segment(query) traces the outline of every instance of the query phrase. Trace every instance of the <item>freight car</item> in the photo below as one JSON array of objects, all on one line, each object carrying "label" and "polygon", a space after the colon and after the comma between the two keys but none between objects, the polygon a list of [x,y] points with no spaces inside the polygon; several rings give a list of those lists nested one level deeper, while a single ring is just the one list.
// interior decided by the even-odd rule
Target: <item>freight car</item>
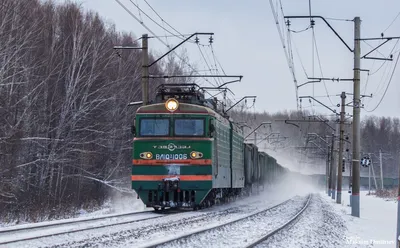
[{"label": "freight car", "polygon": [[230,198],[242,194],[251,194],[254,188],[258,189],[267,182],[271,182],[285,172],[275,159],[264,152],[260,152],[254,144],[244,143],[243,130],[217,109],[216,102],[211,99],[205,99],[203,90],[196,84],[165,84],[158,87],[154,102],[137,109],[132,132],[134,136],[132,157],[132,188],[147,207],[152,207],[157,210],[167,208],[191,208],[196,209],[210,206],[219,201],[225,201]]}]

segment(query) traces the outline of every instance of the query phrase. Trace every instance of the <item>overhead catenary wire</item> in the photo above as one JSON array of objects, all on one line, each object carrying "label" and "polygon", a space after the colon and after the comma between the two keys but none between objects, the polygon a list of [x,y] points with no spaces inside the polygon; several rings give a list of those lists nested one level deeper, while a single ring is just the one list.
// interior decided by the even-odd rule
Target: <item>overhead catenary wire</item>
[{"label": "overhead catenary wire", "polygon": [[383,100],[392,81],[394,73],[395,73],[397,66],[400,56],[400,55],[398,55],[396,61],[395,65],[391,74],[389,81],[385,90],[380,100],[376,106],[371,110],[364,109],[366,110],[364,111],[371,112],[372,112],[376,110],[379,106]]},{"label": "overhead catenary wire", "polygon": [[[164,45],[169,48],[168,44],[166,43],[149,28],[149,27],[139,20],[139,18],[135,15],[119,0],[115,0],[127,13],[137,21],[147,30],[157,39]],[[198,75],[200,75],[199,74],[195,68],[178,54],[177,55],[176,51],[172,51],[175,55],[178,58],[185,64],[195,73]],[[204,80],[211,84],[211,82],[206,78],[204,78]]]},{"label": "overhead catenary wire", "polygon": [[162,18],[154,8],[149,4],[147,0],[144,0],[144,1],[151,9],[161,20],[163,22],[178,34],[184,38],[185,36],[177,30]]},{"label": "overhead catenary wire", "polygon": [[[324,77],[321,63],[320,56],[319,57],[319,52],[315,36],[315,35],[314,33],[313,39],[314,39],[316,55],[317,55],[317,58],[319,65],[321,76]],[[322,80],[322,82],[323,82],[326,93],[331,104],[334,105],[330,97],[329,98],[329,93],[326,86],[325,80]]]},{"label": "overhead catenary wire", "polygon": [[[203,53],[203,51],[202,51],[200,46],[197,46],[204,61],[207,67],[211,74],[212,70],[208,62]],[[215,83],[216,81],[216,85],[213,85],[217,87],[219,86],[219,85],[216,79],[214,78]]]},{"label": "overhead catenary wire", "polygon": [[386,32],[394,23],[400,15],[400,12],[399,12],[388,26],[382,33]]},{"label": "overhead catenary wire", "polygon": [[[282,30],[281,29],[277,11],[275,11],[274,5],[272,0],[269,0],[271,9],[275,22],[278,32],[284,52],[288,66],[292,76],[295,88],[296,98],[297,108],[299,107],[298,102],[298,96],[297,83],[297,79],[291,64],[290,62],[289,55],[287,49],[287,45],[286,47],[285,41]],[[281,11],[283,12],[283,7],[281,7]],[[280,3],[282,2],[280,1],[279,1]]]}]

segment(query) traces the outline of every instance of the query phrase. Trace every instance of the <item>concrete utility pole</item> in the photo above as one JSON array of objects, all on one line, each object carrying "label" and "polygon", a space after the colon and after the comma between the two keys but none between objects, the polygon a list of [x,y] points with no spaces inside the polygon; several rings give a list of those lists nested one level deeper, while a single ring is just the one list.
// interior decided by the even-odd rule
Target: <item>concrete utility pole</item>
[{"label": "concrete utility pole", "polygon": [[369,168],[368,167],[369,171],[368,176],[369,194],[371,194],[371,166],[368,166]]},{"label": "concrete utility pole", "polygon": [[325,178],[326,180],[326,193],[330,196],[329,179],[329,171],[330,155],[330,148],[329,144],[327,150],[326,167],[326,176],[325,174],[326,178]]},{"label": "concrete utility pole", "polygon": [[369,154],[369,155],[371,162],[370,164],[371,168],[374,181],[375,185],[375,193],[378,188],[378,185],[377,184],[375,172],[373,164],[373,162],[371,154]]},{"label": "concrete utility pole", "polygon": [[382,186],[381,188],[383,191],[384,186],[383,177],[383,168],[382,157],[382,153],[381,149],[379,150],[380,156],[380,166],[381,182],[382,184],[380,185]]},{"label": "concrete utility pole", "polygon": [[354,94],[353,105],[354,103],[353,112],[353,155],[352,161],[353,167],[353,174],[352,181],[353,185],[352,190],[352,209],[351,214],[356,217],[360,217],[360,68],[360,64],[361,60],[360,55],[361,51],[360,42],[360,28],[361,22],[360,17],[355,17],[354,20],[354,78],[354,88],[353,92]]},{"label": "concrete utility pole", "polygon": [[346,96],[345,92],[341,92],[341,102],[340,123],[340,133],[339,146],[338,167],[337,188],[337,193],[336,202],[340,204],[341,203],[342,185],[342,175],[343,159],[344,139],[344,131],[345,111],[345,102]]},{"label": "concrete utility pole", "polygon": [[331,154],[330,171],[329,183],[330,193],[330,197],[331,195],[332,199],[335,199],[335,191],[334,193],[335,188],[334,173],[335,175],[334,156],[334,151],[335,137],[335,133],[332,133],[331,150]]},{"label": "concrete utility pole", "polygon": [[400,163],[399,165],[399,171],[398,180],[399,184],[398,185],[398,201],[397,218],[397,235],[396,237],[397,247],[400,248]]},{"label": "concrete utility pole", "polygon": [[149,102],[149,66],[148,47],[148,35],[143,33],[142,38],[142,95],[143,105],[147,105]]}]

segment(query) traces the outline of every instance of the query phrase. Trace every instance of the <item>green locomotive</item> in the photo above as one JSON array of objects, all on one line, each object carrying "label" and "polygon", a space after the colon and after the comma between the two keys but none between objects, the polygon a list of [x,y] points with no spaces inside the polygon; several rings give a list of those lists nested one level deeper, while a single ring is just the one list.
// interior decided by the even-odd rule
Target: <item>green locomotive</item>
[{"label": "green locomotive", "polygon": [[133,143],[132,187],[147,207],[152,207],[158,210],[166,207],[175,208],[191,208],[196,209],[213,205],[219,200],[223,201],[230,197],[238,195],[242,192],[251,190],[254,185],[262,184],[268,180],[273,180],[267,175],[278,172],[276,160],[266,154],[258,151],[255,145],[244,143],[243,130],[217,110],[216,102],[211,99],[205,99],[204,93],[196,84],[170,85],[163,84],[158,89],[154,103],[140,107],[136,113],[134,125],[132,131],[135,137]]}]

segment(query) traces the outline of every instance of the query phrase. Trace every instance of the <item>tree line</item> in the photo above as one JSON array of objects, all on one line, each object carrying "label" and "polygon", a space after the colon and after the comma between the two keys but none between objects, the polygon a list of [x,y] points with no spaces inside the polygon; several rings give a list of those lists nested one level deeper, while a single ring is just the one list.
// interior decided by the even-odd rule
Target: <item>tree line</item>
[{"label": "tree line", "polygon": [[[5,220],[16,218],[33,220],[42,216],[56,217],[62,213],[90,205],[99,206],[106,199],[110,189],[129,192],[132,136],[130,130],[136,108],[128,106],[128,102],[141,100],[142,55],[140,50],[122,50],[117,55],[113,47],[117,45],[141,47],[132,34],[117,32],[114,25],[106,22],[96,13],[84,10],[74,3],[55,4],[51,1],[27,0],[2,0],[0,10],[0,215]],[[150,74],[183,74],[185,63],[170,56],[150,68]],[[149,94],[153,95],[155,89],[164,79],[150,79]],[[150,54],[150,62],[155,60],[156,55]],[[186,79],[176,79],[171,83],[178,83]]]},{"label": "tree line", "polygon": [[[287,156],[297,160],[299,162],[306,162],[306,167],[324,173],[326,162],[328,145],[332,145],[330,137],[333,133],[337,136],[335,147],[338,150],[338,138],[339,132],[334,131],[339,129],[339,116],[330,115],[328,116],[308,111],[284,111],[273,113],[262,112],[264,113],[250,112],[244,104],[231,113],[232,118],[240,122],[245,121],[251,128],[244,128],[245,135],[246,134],[263,122],[271,122],[272,126],[266,125],[266,129],[261,127],[258,131],[257,140],[258,146],[268,152],[274,151],[281,152]],[[384,177],[397,178],[400,160],[400,118],[369,116],[365,116],[361,122],[361,158],[365,156],[369,156],[374,164],[374,170],[377,178],[380,176],[380,152],[382,160]],[[349,160],[352,156],[352,125],[351,118],[347,118],[345,122],[344,149],[343,155],[346,160],[347,171],[348,173]],[[361,169],[361,176],[368,176],[368,169]],[[247,141],[254,142],[254,135]],[[276,132],[280,135],[269,135]],[[299,123],[293,120],[301,120]]]}]

